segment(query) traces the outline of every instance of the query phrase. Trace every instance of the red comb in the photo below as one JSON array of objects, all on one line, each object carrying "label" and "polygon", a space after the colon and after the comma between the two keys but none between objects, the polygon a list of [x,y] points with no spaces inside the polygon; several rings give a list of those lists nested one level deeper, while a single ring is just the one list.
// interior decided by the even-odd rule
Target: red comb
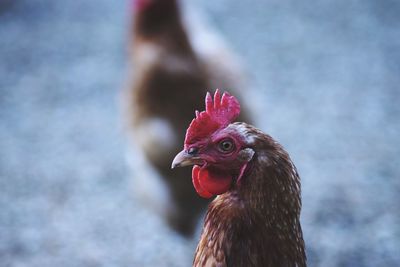
[{"label": "red comb", "polygon": [[151,1],[147,0],[131,0],[131,4],[133,12],[134,11],[141,11],[151,4]]},{"label": "red comb", "polygon": [[185,145],[191,144],[204,138],[208,136],[218,129],[225,127],[235,120],[238,116],[240,112],[240,105],[237,99],[225,92],[221,97],[218,88],[214,95],[214,102],[210,93],[207,93],[205,101],[206,106],[206,110],[201,112],[195,111],[196,118],[192,120],[186,133],[185,141]]}]

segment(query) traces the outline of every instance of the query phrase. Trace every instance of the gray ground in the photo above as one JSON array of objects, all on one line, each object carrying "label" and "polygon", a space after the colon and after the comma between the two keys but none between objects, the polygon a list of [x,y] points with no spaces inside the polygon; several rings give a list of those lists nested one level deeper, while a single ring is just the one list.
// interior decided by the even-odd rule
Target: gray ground
[{"label": "gray ground", "polygon": [[[126,58],[127,4],[123,1],[89,0],[84,1],[0,0],[0,266],[189,266],[196,241],[180,239],[163,225],[159,218],[139,205],[132,196],[130,172],[125,157],[127,142],[122,130],[118,99],[126,72]],[[259,126],[285,145],[297,165],[303,180],[303,210],[302,219],[310,266],[399,266],[400,258],[400,139],[400,87],[400,5],[398,1],[351,0],[319,1],[313,4],[305,1],[231,1],[227,0],[205,1],[195,0],[241,56],[248,70]]]}]

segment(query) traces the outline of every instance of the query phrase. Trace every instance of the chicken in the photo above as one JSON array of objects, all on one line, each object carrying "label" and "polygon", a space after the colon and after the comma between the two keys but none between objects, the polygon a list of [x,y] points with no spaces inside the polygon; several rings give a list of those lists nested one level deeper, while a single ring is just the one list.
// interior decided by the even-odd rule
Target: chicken
[{"label": "chicken", "polygon": [[306,266],[306,258],[301,226],[299,221],[301,206],[299,175],[287,152],[273,138],[250,125],[242,122],[233,122],[240,113],[240,105],[236,98],[226,93],[221,96],[217,89],[213,100],[209,93],[206,97],[206,110],[201,113],[197,112],[186,133],[183,151],[177,154],[172,163],[172,168],[193,165],[192,174],[193,185],[200,196],[208,198],[218,195],[210,204],[205,219],[203,231],[196,252],[193,266],[259,266],[266,267],[270,266],[301,267]]},{"label": "chicken", "polygon": [[[193,233],[200,214],[206,208],[208,201],[195,195],[191,183],[183,178],[190,175],[190,170],[184,169],[174,172],[170,169],[170,161],[180,149],[180,142],[184,137],[184,131],[192,118],[193,110],[201,108],[201,100],[206,92],[206,88],[220,86],[233,90],[241,83],[237,78],[242,76],[225,48],[214,34],[208,32],[199,24],[194,24],[190,27],[184,27],[177,1],[173,0],[132,0],[134,11],[132,52],[133,70],[133,80],[128,90],[128,114],[133,134],[132,139],[139,149],[143,151],[145,158],[157,174],[155,178],[141,174],[136,180],[135,187],[147,202],[164,216],[169,225],[183,235],[189,236]],[[199,38],[203,38],[205,46],[199,45]],[[160,193],[156,193],[154,187],[161,188]],[[243,119],[247,118],[245,113]]]}]

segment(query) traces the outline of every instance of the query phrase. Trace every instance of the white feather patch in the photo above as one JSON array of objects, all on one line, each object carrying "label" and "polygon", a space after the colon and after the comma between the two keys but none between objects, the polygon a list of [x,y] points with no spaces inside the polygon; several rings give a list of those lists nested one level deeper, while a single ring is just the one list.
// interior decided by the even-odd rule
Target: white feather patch
[{"label": "white feather patch", "polygon": [[135,138],[138,138],[137,143],[141,144],[142,148],[150,158],[156,159],[160,156],[163,156],[175,148],[178,144],[177,136],[174,130],[168,121],[161,118],[155,118],[153,119],[149,119],[139,125],[135,130]]}]

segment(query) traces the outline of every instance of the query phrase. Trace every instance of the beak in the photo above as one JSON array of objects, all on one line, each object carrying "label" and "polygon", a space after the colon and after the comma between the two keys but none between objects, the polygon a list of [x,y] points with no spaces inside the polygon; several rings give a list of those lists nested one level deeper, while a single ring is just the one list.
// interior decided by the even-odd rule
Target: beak
[{"label": "beak", "polygon": [[199,164],[203,162],[203,161],[200,157],[193,155],[188,154],[187,151],[183,150],[176,155],[172,163],[172,164],[171,168],[173,169],[177,167],[182,167]]}]

